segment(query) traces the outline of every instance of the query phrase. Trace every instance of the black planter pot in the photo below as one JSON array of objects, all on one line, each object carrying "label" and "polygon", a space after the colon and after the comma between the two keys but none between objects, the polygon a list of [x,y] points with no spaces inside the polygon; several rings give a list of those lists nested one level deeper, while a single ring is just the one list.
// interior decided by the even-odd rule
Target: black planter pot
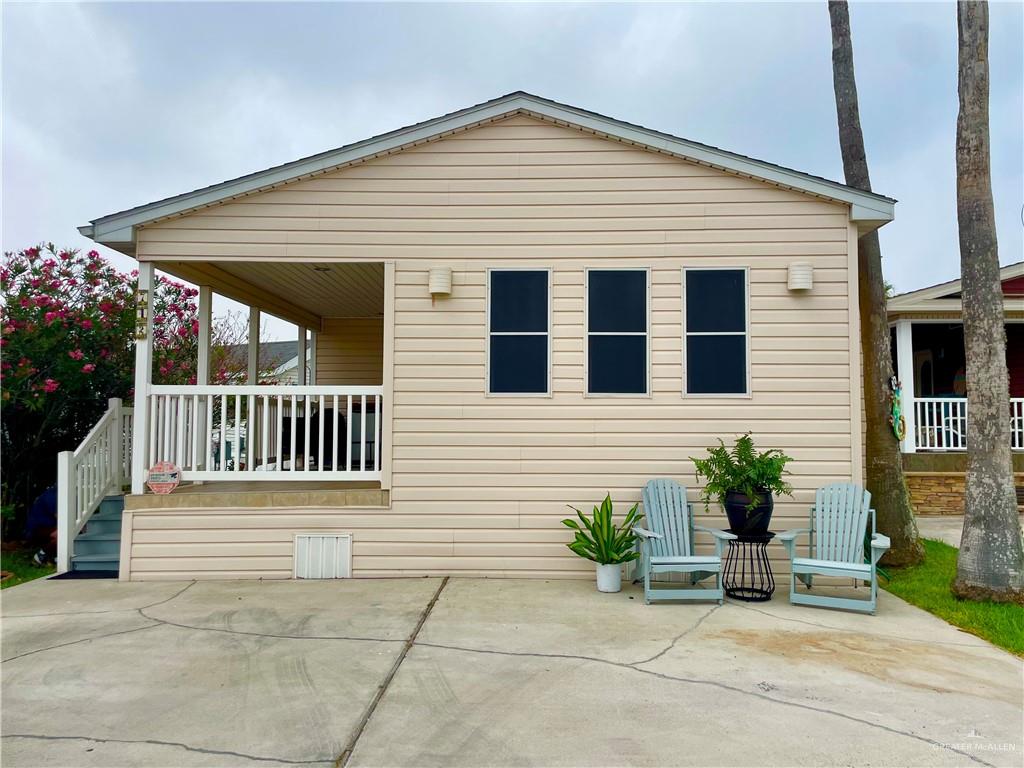
[{"label": "black planter pot", "polygon": [[774,500],[770,492],[759,493],[760,503],[748,513],[747,508],[750,502],[749,496],[736,491],[729,491],[726,496],[724,507],[730,524],[730,530],[737,534],[761,534],[767,532],[769,526],[774,505]]}]

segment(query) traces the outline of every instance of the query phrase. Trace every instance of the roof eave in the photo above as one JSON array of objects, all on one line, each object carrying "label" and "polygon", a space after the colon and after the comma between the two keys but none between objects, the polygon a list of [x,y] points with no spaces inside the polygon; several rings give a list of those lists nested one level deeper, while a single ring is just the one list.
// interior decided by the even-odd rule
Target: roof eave
[{"label": "roof eave", "polygon": [[862,235],[894,219],[894,200],[762,161],[665,134],[523,93],[518,92],[494,100],[340,148],[176,196],[96,219],[79,229],[83,235],[129,255],[134,255],[135,231],[137,226],[230,200],[357,162],[392,153],[408,147],[518,113],[575,126],[612,139],[673,155],[689,161],[752,177],[787,188],[850,205],[850,220],[856,223]]}]

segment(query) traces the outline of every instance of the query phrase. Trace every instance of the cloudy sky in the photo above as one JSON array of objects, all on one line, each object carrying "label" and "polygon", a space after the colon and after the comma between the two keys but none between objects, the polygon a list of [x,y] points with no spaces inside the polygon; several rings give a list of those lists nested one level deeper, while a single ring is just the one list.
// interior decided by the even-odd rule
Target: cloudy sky
[{"label": "cloudy sky", "polygon": [[[60,245],[89,246],[75,228],[93,218],[328,149],[521,89],[625,120],[841,181],[832,87],[828,14],[824,1],[787,4],[359,4],[183,3],[3,4],[3,247],[6,251],[48,239]],[[851,11],[862,119],[875,190],[899,199],[896,221],[881,229],[886,276],[901,291],[956,277],[959,269],[955,202],[956,8],[948,3],[853,4]],[[1024,14],[1020,2],[991,5],[991,109],[993,182],[1002,263],[1018,262],[1022,257]]]}]

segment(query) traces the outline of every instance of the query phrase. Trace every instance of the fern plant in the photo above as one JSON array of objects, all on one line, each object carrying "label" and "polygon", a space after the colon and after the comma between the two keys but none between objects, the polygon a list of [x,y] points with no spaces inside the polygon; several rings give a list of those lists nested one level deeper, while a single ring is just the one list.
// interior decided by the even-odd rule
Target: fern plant
[{"label": "fern plant", "polygon": [[695,465],[697,478],[705,477],[706,483],[700,493],[707,509],[711,500],[718,500],[724,507],[729,491],[741,493],[748,498],[747,513],[753,511],[762,500],[764,494],[782,494],[791,495],[791,486],[782,479],[786,464],[793,459],[777,448],[758,453],[749,432],[736,439],[734,445],[730,450],[720,438],[719,446],[708,449],[708,457],[704,459],[691,458]]},{"label": "fern plant", "polygon": [[567,506],[575,511],[579,520],[568,518],[561,521],[565,526],[575,531],[574,540],[566,546],[579,556],[602,565],[621,564],[635,560],[640,556],[635,547],[636,536],[631,530],[644,517],[638,510],[640,504],[634,504],[620,526],[616,526],[613,521],[613,504],[609,493],[600,505],[594,507],[591,519],[572,505]]}]

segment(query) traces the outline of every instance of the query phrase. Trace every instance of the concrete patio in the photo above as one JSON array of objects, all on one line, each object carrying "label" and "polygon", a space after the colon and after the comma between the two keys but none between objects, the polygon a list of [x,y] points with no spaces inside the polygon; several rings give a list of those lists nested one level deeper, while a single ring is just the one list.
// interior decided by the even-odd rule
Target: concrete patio
[{"label": "concrete patio", "polygon": [[850,765],[1020,765],[1022,757],[1022,661],[883,592],[877,617],[791,607],[781,592],[768,604],[644,605],[638,589],[600,596],[589,582],[395,579],[316,582],[119,583],[115,581],[38,581],[3,591],[2,756],[4,766],[204,766],[345,765],[355,766]]}]

